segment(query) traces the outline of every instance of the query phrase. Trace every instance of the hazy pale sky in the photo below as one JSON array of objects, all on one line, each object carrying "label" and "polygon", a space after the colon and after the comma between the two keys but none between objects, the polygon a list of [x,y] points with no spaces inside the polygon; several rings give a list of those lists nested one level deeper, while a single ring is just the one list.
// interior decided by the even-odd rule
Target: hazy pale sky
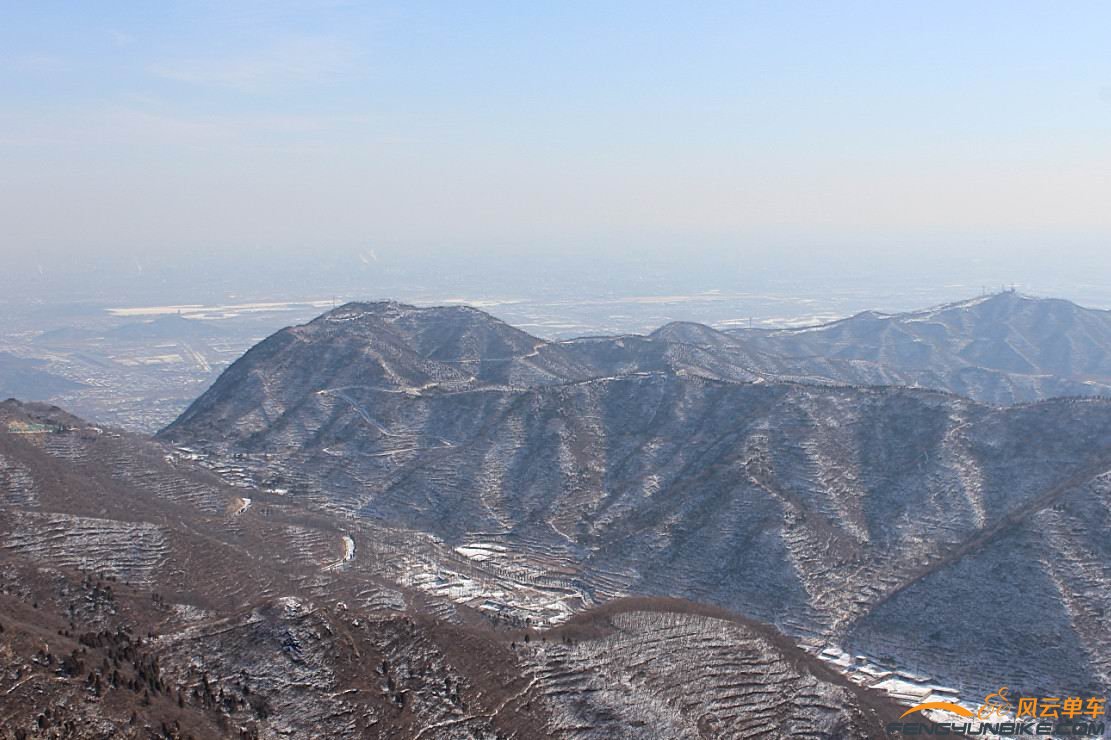
[{"label": "hazy pale sky", "polygon": [[352,251],[412,245],[431,250],[457,247],[647,249],[691,243],[745,244],[766,239],[892,243],[1024,239],[1093,246],[1111,234],[1111,4],[1104,2],[543,2],[423,2],[383,3],[276,0],[199,2],[22,2],[0,2],[0,252],[41,260],[80,254],[149,255],[229,249]]}]

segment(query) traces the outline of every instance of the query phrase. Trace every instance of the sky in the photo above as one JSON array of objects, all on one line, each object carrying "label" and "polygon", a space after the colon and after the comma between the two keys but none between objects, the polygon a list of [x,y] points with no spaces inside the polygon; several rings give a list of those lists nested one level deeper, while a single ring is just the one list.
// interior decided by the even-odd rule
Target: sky
[{"label": "sky", "polygon": [[486,258],[592,257],[758,260],[762,264],[838,266],[878,259],[905,273],[920,259],[989,262],[992,274],[1029,282],[1065,261],[1079,278],[1110,265],[1106,244],[1111,232],[1111,4],[1103,2],[608,2],[346,2],[323,0],[1,2],[0,40],[0,254],[12,264],[53,271],[181,259],[375,260],[466,254]]}]

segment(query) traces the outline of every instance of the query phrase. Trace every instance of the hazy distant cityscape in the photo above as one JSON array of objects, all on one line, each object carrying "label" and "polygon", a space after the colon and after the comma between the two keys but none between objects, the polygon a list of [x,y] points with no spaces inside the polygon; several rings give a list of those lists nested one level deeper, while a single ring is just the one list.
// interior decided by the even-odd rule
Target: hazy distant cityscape
[{"label": "hazy distant cityscape", "polygon": [[[7,301],[5,325],[0,330],[0,396],[54,402],[91,420],[143,432],[154,432],[171,421],[244,351],[278,329],[311,320],[323,310],[351,300],[397,298],[421,305],[469,305],[480,307],[511,324],[543,338],[562,339],[598,334],[646,334],[672,321],[694,321],[719,328],[748,327],[769,329],[822,323],[871,309],[892,312],[968,298],[1003,286],[950,285],[901,291],[858,289],[788,293],[709,290],[687,294],[585,293],[568,286],[562,296],[553,287],[546,291],[491,294],[461,286],[457,293],[398,289],[398,294],[322,294],[284,301],[272,294],[253,302],[186,303],[165,305],[130,303],[107,305],[94,300],[68,303]],[[1108,305],[1098,301],[1099,289],[1092,289],[1093,306]]]}]

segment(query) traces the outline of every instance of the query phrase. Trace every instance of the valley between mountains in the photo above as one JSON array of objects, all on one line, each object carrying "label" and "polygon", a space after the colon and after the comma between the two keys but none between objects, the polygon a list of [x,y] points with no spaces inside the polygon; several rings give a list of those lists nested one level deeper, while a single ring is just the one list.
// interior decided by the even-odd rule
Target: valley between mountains
[{"label": "valley between mountains", "polygon": [[1111,313],[1009,292],[909,314],[863,314],[827,325],[769,332],[672,323],[650,334],[546,341],[467,307],[420,308],[394,302],[351,303],[271,336],[247,352],[174,422],[153,439],[93,425],[53,407],[10,401],[0,404],[0,731],[16,736],[251,737],[884,737],[883,724],[929,697],[974,705],[1002,685],[1030,695],[1108,695],[1111,683],[1111,399]]}]

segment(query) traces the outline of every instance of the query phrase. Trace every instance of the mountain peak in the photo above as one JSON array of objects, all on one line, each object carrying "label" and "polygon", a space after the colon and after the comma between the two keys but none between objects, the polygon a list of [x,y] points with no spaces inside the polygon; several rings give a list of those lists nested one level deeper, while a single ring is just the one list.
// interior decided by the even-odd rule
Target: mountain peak
[{"label": "mountain peak", "polygon": [[382,317],[397,316],[407,311],[420,310],[415,306],[392,300],[371,301],[354,301],[345,303],[319,316],[314,321],[328,322],[354,320],[365,316]]},{"label": "mountain peak", "polygon": [[501,320],[482,310],[466,305],[452,305],[418,306],[394,300],[381,300],[379,301],[354,301],[343,304],[323,314],[310,323],[348,321],[369,318],[390,321],[406,318],[418,321],[447,320],[462,318],[480,319],[493,323],[504,325]]},{"label": "mountain peak", "polygon": [[1021,292],[1014,289],[1007,289],[983,295],[909,313],[928,313],[949,310],[989,309],[994,310],[1011,310],[1025,306],[1046,305],[1068,306],[1080,310],[1089,310],[1065,299],[1040,296]]},{"label": "mountain peak", "polygon": [[686,321],[672,321],[651,332],[648,336],[653,339],[699,345],[706,344],[735,343],[735,339],[727,334],[701,323]]}]

